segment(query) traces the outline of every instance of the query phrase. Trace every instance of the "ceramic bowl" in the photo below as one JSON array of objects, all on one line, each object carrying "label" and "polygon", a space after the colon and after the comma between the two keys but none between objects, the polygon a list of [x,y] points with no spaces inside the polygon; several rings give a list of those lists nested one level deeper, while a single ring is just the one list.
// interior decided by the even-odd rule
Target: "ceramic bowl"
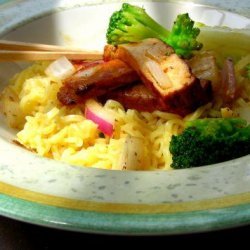
[{"label": "ceramic bowl", "polygon": [[[114,171],[72,166],[38,156],[12,143],[14,131],[7,128],[1,116],[0,125],[0,147],[1,151],[0,170],[0,214],[6,216],[32,223],[77,231],[125,234],[171,234],[196,232],[212,230],[242,225],[250,223],[250,155],[238,159],[214,165],[183,170],[142,172],[124,171]],[[78,0],[66,1],[48,0],[40,1],[22,1],[10,1],[0,6],[1,17],[0,22],[0,37],[4,39],[52,44],[81,46],[87,49],[102,50],[105,41],[105,33],[111,13],[121,7],[121,1],[103,1],[99,0],[89,1]],[[240,2],[235,14],[224,9],[234,8],[234,1],[223,5],[221,1],[215,1],[216,6],[208,6],[212,1],[201,1],[199,5],[193,2],[165,1],[132,1],[140,6],[144,6],[153,17],[166,26],[170,26],[172,22],[178,13],[188,12],[193,19],[211,25],[218,25],[229,26],[233,28],[245,28],[250,26],[248,0]],[[1,89],[9,77],[21,68],[13,63],[0,63]]]}]

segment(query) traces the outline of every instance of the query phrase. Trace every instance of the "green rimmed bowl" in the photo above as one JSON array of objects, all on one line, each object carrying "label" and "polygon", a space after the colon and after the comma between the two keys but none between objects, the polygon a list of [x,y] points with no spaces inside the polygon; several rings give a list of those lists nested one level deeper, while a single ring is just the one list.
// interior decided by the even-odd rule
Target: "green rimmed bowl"
[{"label": "green rimmed bowl", "polygon": [[[238,159],[210,166],[184,170],[144,172],[122,172],[76,167],[40,157],[17,146],[12,143],[14,132],[6,127],[1,117],[0,136],[1,159],[0,164],[0,214],[9,217],[37,224],[76,231],[127,234],[173,234],[206,231],[242,225],[250,223],[250,157],[246,156]],[[0,24],[0,30],[1,38],[12,40],[55,44],[80,45],[86,49],[102,50],[105,40],[105,34],[110,14],[121,7],[121,1],[54,1],[50,0],[40,1],[33,1],[11,1],[0,6],[1,15]],[[247,1],[242,1],[236,10],[237,14],[221,9],[222,1],[214,2],[220,5],[215,7],[187,2],[171,1],[125,1],[135,3],[145,7],[152,16],[165,25],[169,27],[178,13],[189,12],[193,19],[211,25],[221,25],[236,28],[245,28],[250,26],[247,9],[248,5]],[[0,68],[1,89],[9,77],[16,71],[21,69],[15,65],[1,63]],[[227,2],[227,9],[233,8],[233,1]],[[240,15],[242,9],[245,15]]]}]

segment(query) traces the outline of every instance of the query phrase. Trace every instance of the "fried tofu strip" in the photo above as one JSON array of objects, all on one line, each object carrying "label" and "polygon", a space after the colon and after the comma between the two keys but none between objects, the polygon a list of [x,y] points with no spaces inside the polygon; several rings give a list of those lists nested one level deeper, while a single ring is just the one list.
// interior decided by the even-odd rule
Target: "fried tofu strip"
[{"label": "fried tofu strip", "polygon": [[[104,103],[110,99],[117,101],[121,103],[125,109],[135,109],[139,111],[150,112],[156,111],[156,110],[178,114],[182,116],[188,114],[189,110],[178,106],[178,99],[175,100],[177,104],[173,103],[171,107],[163,102],[155,95],[142,83],[135,83],[137,84],[122,87],[108,92],[104,95],[99,98],[99,102],[100,101]],[[208,83],[202,80],[203,85]]]},{"label": "fried tofu strip", "polygon": [[117,101],[122,104],[125,109],[135,109],[139,111],[150,112],[152,112],[156,110],[165,111],[165,105],[161,105],[163,104],[159,102],[158,101],[157,97],[150,92],[145,86],[144,84],[140,83],[132,85],[131,85],[119,88],[109,92],[99,98],[100,102],[105,102],[110,99]]},{"label": "fried tofu strip", "polygon": [[209,81],[201,81],[193,75],[186,62],[177,56],[171,47],[157,39],[149,38],[139,43],[123,44],[116,47],[109,45],[106,46],[104,52],[104,60],[108,61],[112,59],[117,58],[123,61],[136,71],[142,81],[149,90],[159,99],[158,102],[164,107],[165,111],[172,112],[183,116],[193,111],[200,106],[209,102],[212,98],[212,88]]},{"label": "fried tofu strip", "polygon": [[59,91],[57,95],[58,100],[64,105],[72,105],[76,104],[83,103],[88,99],[93,97],[97,97],[106,93],[118,87],[136,82],[139,78],[136,72],[132,69],[125,63],[119,59],[115,59],[107,62],[102,61],[97,63],[90,62],[90,65],[85,65],[82,67],[74,74],[63,82],[63,85]]}]

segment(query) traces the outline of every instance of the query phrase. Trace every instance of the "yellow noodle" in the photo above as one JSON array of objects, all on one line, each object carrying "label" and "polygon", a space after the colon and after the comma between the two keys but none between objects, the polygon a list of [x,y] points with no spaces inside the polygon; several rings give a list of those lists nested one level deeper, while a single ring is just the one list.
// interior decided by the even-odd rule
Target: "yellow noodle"
[{"label": "yellow noodle", "polygon": [[[127,135],[138,137],[142,139],[144,144],[145,165],[144,170],[151,170],[162,169],[167,170],[171,169],[172,156],[169,151],[169,146],[172,136],[180,133],[184,128],[186,122],[205,117],[211,117],[232,116],[238,107],[246,107],[250,109],[249,100],[250,92],[249,81],[243,80],[243,77],[237,76],[241,81],[245,93],[236,101],[231,110],[222,109],[222,103],[218,98],[213,102],[199,108],[191,114],[183,118],[177,115],[165,112],[155,111],[151,113],[147,112],[139,112],[135,110],[125,110],[121,104],[111,100],[107,101],[104,107],[112,112],[115,118],[115,125],[114,136],[111,138],[106,137],[102,139],[96,124],[85,118],[81,108],[77,107],[73,108],[62,107],[57,99],[57,93],[62,83],[45,75],[44,71],[48,64],[47,62],[39,62],[22,71],[11,80],[10,83],[1,96],[1,107],[2,111],[6,116],[10,126],[19,129],[17,136],[17,140],[27,148],[42,156],[48,157],[74,165],[107,169],[121,169],[117,164]],[[241,72],[242,65],[249,61],[248,57],[239,62],[236,68],[237,72]]]}]

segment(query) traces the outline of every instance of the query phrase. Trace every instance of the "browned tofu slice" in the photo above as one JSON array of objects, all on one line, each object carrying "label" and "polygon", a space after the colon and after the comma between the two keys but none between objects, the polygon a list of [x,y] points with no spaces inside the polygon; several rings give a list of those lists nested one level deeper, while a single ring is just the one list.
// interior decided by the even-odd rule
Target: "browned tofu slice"
[{"label": "browned tofu slice", "polygon": [[63,85],[60,89],[57,95],[58,100],[64,105],[73,105],[83,103],[88,99],[97,97],[103,95],[112,90],[121,86],[127,85],[135,82],[139,80],[137,73],[121,60],[116,59],[106,62],[100,62],[96,63],[90,62],[90,65],[81,68],[74,74],[70,77],[64,80]]},{"label": "browned tofu slice", "polygon": [[144,84],[140,83],[136,83],[131,85],[122,87],[108,92],[104,95],[99,98],[100,102],[105,102],[110,99],[117,101],[121,103],[125,109],[134,109],[140,111],[148,112],[152,112],[156,110],[165,111],[165,105],[162,105],[162,103],[158,102],[158,100],[155,95],[154,95],[146,88]]},{"label": "browned tofu slice", "polygon": [[115,58],[117,58],[123,61],[136,71],[140,78],[147,88],[159,98],[159,102],[162,102],[166,108],[166,111],[176,113],[181,115],[185,115],[193,111],[198,107],[211,101],[212,97],[212,91],[211,84],[207,81],[202,82],[193,75],[187,63],[175,54],[172,48],[161,41],[153,38],[150,38],[138,43],[123,44],[116,47],[109,45],[105,47],[104,56],[104,60],[109,60]]}]

